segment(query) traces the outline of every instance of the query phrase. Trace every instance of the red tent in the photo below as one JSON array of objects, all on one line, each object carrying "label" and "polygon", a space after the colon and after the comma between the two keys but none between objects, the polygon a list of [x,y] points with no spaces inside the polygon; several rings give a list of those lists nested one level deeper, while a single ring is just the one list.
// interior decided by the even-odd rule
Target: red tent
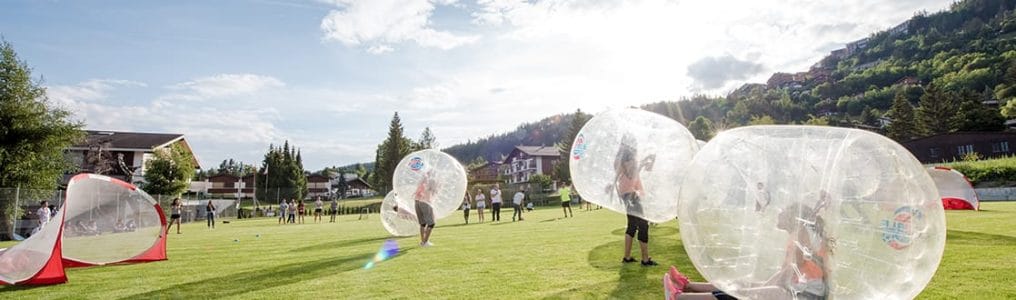
[{"label": "red tent", "polygon": [[975,191],[967,178],[961,173],[951,168],[938,166],[928,169],[929,174],[935,183],[943,203],[944,208],[948,210],[979,210],[979,199]]}]

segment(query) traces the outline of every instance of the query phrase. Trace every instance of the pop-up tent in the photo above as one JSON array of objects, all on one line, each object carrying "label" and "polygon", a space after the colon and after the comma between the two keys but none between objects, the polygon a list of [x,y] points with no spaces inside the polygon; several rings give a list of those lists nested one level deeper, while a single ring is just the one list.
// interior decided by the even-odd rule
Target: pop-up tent
[{"label": "pop-up tent", "polygon": [[61,243],[60,239],[65,209],[61,208],[55,217],[47,223],[42,225],[40,230],[20,243],[0,252],[0,284],[16,284],[39,285],[65,283],[67,279],[65,275],[61,257]]},{"label": "pop-up tent", "polygon": [[0,253],[0,284],[23,284],[38,285],[63,283],[67,281],[64,271],[64,267],[91,266],[118,263],[166,260],[166,221],[161,208],[151,197],[131,184],[104,176],[91,174],[79,174],[69,181],[65,201],[55,216],[36,233],[20,243]]},{"label": "pop-up tent", "polygon": [[939,166],[927,169],[929,174],[935,183],[943,202],[944,209],[961,210],[979,210],[979,199],[968,179],[961,173],[951,168]]},{"label": "pop-up tent", "polygon": [[90,266],[117,263],[156,261],[166,259],[166,219],[162,210],[152,197],[129,183],[104,176],[91,174],[81,174],[72,178],[69,183],[65,202],[66,212],[62,243],[64,264],[68,267]]}]

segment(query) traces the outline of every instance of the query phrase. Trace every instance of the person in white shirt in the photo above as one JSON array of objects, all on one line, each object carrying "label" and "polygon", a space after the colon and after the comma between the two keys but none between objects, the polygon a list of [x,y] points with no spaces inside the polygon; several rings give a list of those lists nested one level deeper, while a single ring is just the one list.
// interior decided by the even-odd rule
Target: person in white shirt
[{"label": "person in white shirt", "polygon": [[523,204],[526,197],[525,190],[526,189],[522,188],[514,194],[512,206],[514,210],[512,219],[514,223],[516,219],[516,214],[518,217],[518,222],[523,220],[522,216]]},{"label": "person in white shirt", "polygon": [[502,203],[501,192],[499,186],[499,184],[495,184],[494,188],[491,189],[490,194],[491,201],[492,207],[492,221],[500,222],[500,210]]},{"label": "person in white shirt", "polygon": [[48,201],[43,201],[40,203],[41,207],[35,212],[38,217],[38,221],[39,223],[35,231],[41,230],[44,225],[51,219],[51,211],[48,205]]},{"label": "person in white shirt", "polygon": [[486,205],[486,200],[485,196],[480,188],[477,188],[475,199],[478,219],[478,222],[482,223],[485,220],[484,211],[483,211]]}]

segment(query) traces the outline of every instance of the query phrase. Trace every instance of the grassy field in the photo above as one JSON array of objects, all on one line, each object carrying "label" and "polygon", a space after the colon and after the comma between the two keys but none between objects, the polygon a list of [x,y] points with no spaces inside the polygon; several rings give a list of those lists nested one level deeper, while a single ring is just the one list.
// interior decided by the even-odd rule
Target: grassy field
[{"label": "grassy field", "polygon": [[[682,248],[676,222],[672,221],[652,228],[651,251],[661,266],[646,268],[636,264],[620,265],[624,216],[605,210],[575,211],[575,218],[562,218],[560,209],[546,208],[527,214],[524,222],[511,223],[509,209],[500,223],[464,224],[460,214],[441,220],[433,235],[434,247],[420,248],[416,237],[397,239],[403,253],[370,269],[362,268],[388,237],[376,214],[360,222],[355,215],[340,216],[337,223],[278,225],[274,219],[248,219],[219,225],[214,231],[200,223],[185,224],[182,234],[170,234],[167,261],[143,264],[69,269],[67,284],[42,287],[0,287],[0,299],[77,298],[100,299],[177,298],[219,298],[240,299],[263,298],[386,298],[449,298],[453,299],[526,298],[629,298],[662,299],[660,277],[667,265],[675,265],[700,280]],[[949,232],[945,256],[936,276],[920,298],[997,299],[1016,297],[1016,203],[982,203],[983,212],[957,211],[948,213]]]}]

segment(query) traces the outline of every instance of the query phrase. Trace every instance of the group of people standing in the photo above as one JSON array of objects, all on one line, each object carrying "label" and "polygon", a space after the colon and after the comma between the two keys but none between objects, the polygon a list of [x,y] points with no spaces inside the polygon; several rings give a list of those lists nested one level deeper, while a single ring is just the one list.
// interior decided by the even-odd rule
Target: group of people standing
[{"label": "group of people standing", "polygon": [[[487,197],[481,188],[477,188],[475,193],[471,196],[469,193],[466,193],[462,203],[462,207],[464,214],[465,223],[469,224],[469,213],[471,208],[475,207],[477,211],[478,221],[482,223],[485,219],[484,209],[487,207]],[[523,209],[528,202],[531,211],[532,204],[529,200],[529,196],[526,192],[525,188],[522,188],[513,195],[511,204],[513,209],[512,222],[523,220]],[[499,184],[495,184],[493,188],[489,191],[489,195],[491,210],[491,222],[500,222],[500,212],[503,204],[502,193]]]},{"label": "group of people standing", "polygon": [[[284,198],[280,203],[278,210],[278,223],[281,224],[287,223],[292,224],[304,224],[305,222],[304,218],[307,213],[307,209],[303,200],[297,201],[294,199],[289,199],[288,203]],[[324,203],[319,196],[314,201],[313,221],[316,223],[323,221]],[[333,199],[330,205],[330,222],[335,222],[338,207],[337,200]]]}]

